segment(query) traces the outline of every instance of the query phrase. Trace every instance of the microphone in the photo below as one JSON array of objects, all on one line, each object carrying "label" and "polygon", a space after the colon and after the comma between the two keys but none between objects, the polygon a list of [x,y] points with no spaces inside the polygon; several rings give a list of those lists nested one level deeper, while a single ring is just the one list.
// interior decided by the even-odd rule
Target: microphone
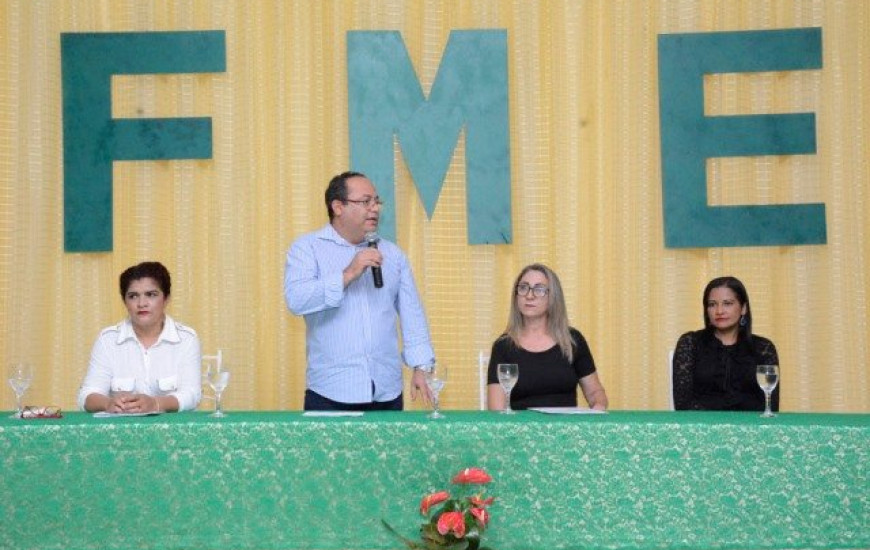
[{"label": "microphone", "polygon": [[[383,283],[382,270],[380,266],[372,266],[371,270],[374,282],[374,286],[377,288],[383,288]],[[370,232],[365,234],[365,239],[368,247],[377,249],[378,247],[379,236],[374,232]]]}]

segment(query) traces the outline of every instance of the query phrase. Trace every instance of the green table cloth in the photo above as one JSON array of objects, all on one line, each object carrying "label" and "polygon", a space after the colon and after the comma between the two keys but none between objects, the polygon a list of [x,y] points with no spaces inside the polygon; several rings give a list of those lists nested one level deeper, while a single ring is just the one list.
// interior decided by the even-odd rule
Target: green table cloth
[{"label": "green table cloth", "polygon": [[421,522],[419,499],[429,492],[451,488],[450,477],[464,467],[484,467],[495,478],[486,491],[496,497],[484,542],[498,549],[711,549],[870,548],[870,415],[786,414],[763,420],[757,413],[613,412],[602,415],[556,416],[527,411],[511,416],[496,413],[446,411],[447,418],[435,422],[416,412],[387,412],[337,418],[307,417],[297,412],[233,412],[221,420],[196,412],[147,417],[100,419],[81,413],[68,413],[60,420],[0,420],[0,549],[320,549],[398,549],[403,546],[380,525],[381,517],[414,539]]}]

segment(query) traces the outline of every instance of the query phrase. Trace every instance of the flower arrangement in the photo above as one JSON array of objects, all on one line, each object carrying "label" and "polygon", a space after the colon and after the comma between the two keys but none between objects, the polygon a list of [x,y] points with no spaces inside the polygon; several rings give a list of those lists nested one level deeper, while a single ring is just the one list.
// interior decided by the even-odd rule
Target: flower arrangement
[{"label": "flower arrangement", "polygon": [[401,540],[411,550],[492,550],[479,544],[490,519],[488,506],[494,502],[494,497],[484,498],[484,490],[482,486],[493,480],[482,468],[465,468],[452,478],[452,484],[461,485],[463,496],[452,497],[448,491],[438,491],[423,497],[420,503],[420,513],[428,519],[421,525],[420,531],[422,543],[403,537],[384,520],[381,521],[387,529]]}]

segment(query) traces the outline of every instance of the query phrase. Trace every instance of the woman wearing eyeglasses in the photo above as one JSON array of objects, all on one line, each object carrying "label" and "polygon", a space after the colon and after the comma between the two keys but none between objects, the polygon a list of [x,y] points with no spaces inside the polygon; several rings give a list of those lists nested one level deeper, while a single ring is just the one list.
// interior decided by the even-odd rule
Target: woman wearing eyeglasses
[{"label": "woman wearing eyeglasses", "polygon": [[510,316],[504,333],[493,343],[488,371],[488,409],[502,411],[505,407],[505,395],[498,382],[497,367],[498,363],[516,363],[519,367],[519,378],[511,393],[511,408],[522,409],[533,407],[576,407],[578,383],[590,408],[606,411],[608,401],[605,390],[597,375],[592,355],[583,334],[568,325],[567,310],[560,282],[556,274],[544,264],[531,264],[521,271],[512,288]]}]

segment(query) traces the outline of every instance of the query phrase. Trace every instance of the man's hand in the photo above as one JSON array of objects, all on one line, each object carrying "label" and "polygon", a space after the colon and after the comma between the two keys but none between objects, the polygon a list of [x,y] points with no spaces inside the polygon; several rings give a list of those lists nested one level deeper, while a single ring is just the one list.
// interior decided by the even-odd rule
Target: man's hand
[{"label": "man's hand", "polygon": [[368,267],[376,266],[380,266],[382,262],[382,254],[377,248],[364,248],[357,253],[349,265],[343,270],[343,281],[345,289],[351,283],[357,279],[365,272]]},{"label": "man's hand", "polygon": [[416,401],[418,397],[422,398],[426,405],[431,405],[432,397],[425,380],[425,374],[421,368],[414,368],[413,373],[410,385],[411,385],[411,390],[410,392],[412,401]]}]

